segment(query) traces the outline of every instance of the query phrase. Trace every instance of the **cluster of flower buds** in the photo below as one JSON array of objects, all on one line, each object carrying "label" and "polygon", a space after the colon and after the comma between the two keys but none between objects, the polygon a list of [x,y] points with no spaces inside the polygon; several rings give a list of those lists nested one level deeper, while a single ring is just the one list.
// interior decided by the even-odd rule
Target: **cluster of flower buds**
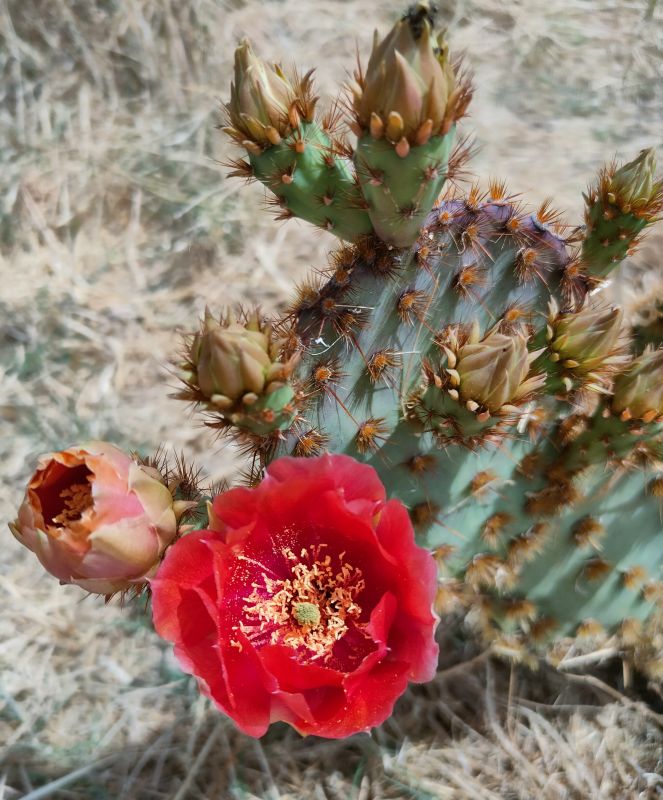
[{"label": "cluster of flower buds", "polygon": [[376,33],[372,52],[365,75],[358,73],[350,86],[357,127],[361,133],[370,133],[374,139],[385,138],[396,146],[400,155],[406,155],[410,145],[423,145],[433,136],[447,134],[456,118],[461,117],[470,99],[468,89],[457,85],[443,33],[434,31],[434,11],[428,3],[419,3],[397,23],[387,37],[380,42]]},{"label": "cluster of flower buds", "polygon": [[270,65],[256,57],[248,41],[244,40],[235,52],[234,81],[231,85],[231,96],[226,108],[230,124],[225,130],[234,140],[241,144],[250,152],[260,153],[262,149],[278,143],[298,127],[302,120],[310,121],[313,117],[316,100],[312,95],[311,71],[302,78],[295,76],[289,79],[278,64]]},{"label": "cluster of flower buds", "polygon": [[625,420],[634,419],[640,419],[646,422],[650,422],[663,416],[663,349],[656,350],[648,348],[638,357],[634,360],[629,370],[618,377],[615,384],[612,409]]},{"label": "cluster of flower buds", "polygon": [[528,338],[525,332],[503,333],[497,327],[492,329],[482,339],[478,326],[473,325],[465,339],[460,341],[453,334],[440,344],[447,357],[446,373],[451,387],[449,392],[454,398],[463,402],[470,411],[476,412],[480,418],[517,411],[516,407],[541,389],[546,378],[541,374],[532,374],[531,366],[542,351],[529,352],[528,347]]},{"label": "cluster of flower buds", "polygon": [[67,584],[75,584],[92,593],[108,595],[133,589],[138,591],[156,571],[166,548],[177,536],[179,519],[192,503],[175,500],[157,470],[140,464],[111,444],[95,441],[63,451],[42,456],[30,481],[16,520],[9,526],[16,539],[35,553],[46,570]]}]

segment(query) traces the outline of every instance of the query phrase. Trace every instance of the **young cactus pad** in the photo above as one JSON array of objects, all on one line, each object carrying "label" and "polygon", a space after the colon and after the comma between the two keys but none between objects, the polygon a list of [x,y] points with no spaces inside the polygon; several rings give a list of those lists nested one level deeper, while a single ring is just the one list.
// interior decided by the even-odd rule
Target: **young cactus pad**
[{"label": "young cactus pad", "polygon": [[[650,674],[661,670],[663,441],[663,351],[650,347],[638,356],[621,311],[602,302],[597,291],[661,209],[662,197],[653,151],[644,151],[632,163],[605,168],[587,197],[586,226],[568,234],[548,204],[531,214],[499,183],[437,198],[448,167],[450,138],[471,97],[468,84],[457,79],[442,38],[434,34],[432,9],[422,3],[407,13],[382,42],[377,39],[365,74],[360,68],[350,89],[348,126],[358,137],[356,149],[330,145],[299,90],[283,88],[279,115],[262,85],[258,112],[239,90],[248,73],[282,75],[278,68],[243,66],[249,56],[242,44],[229,110],[235,139],[246,147],[251,163],[241,168],[267,184],[288,212],[322,225],[320,197],[337,180],[333,198],[343,198],[343,219],[327,217],[327,227],[353,242],[334,253],[329,271],[300,287],[288,312],[268,329],[278,331],[279,349],[263,340],[260,372],[250,373],[248,410],[240,392],[224,410],[196,383],[195,358],[189,356],[186,397],[203,402],[216,421],[254,453],[254,477],[275,457],[286,454],[302,457],[328,452],[346,453],[375,467],[390,494],[406,504],[421,540],[435,550],[440,566],[439,611],[462,605],[497,650],[519,657],[543,643],[555,654],[566,636],[596,642],[608,636]],[[325,176],[299,159],[301,138],[315,142],[328,170]],[[296,180],[277,183],[274,171],[289,169]]]},{"label": "young cactus pad", "polygon": [[248,160],[232,161],[235,175],[261,181],[272,195],[281,219],[299,217],[350,241],[374,231],[385,241],[398,246],[410,246],[438,196],[448,174],[448,166],[456,122],[464,115],[472,95],[471,83],[452,66],[443,34],[434,30],[434,12],[425,2],[412,8],[381,43],[376,39],[366,74],[360,69],[347,89],[354,116],[349,125],[359,138],[356,150],[338,132],[338,112],[318,119],[310,71],[302,78],[295,74],[288,78],[279,65],[269,66],[255,56],[248,41],[242,42],[235,54],[235,76],[226,110],[228,125],[224,131],[245,150]]}]

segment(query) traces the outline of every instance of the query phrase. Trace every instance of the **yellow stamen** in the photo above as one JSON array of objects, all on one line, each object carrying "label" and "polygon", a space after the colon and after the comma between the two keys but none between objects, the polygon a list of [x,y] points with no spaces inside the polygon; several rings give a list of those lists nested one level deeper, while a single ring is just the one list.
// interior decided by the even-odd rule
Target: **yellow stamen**
[{"label": "yellow stamen", "polygon": [[65,527],[70,523],[79,519],[87,509],[91,507],[93,503],[90,482],[83,484],[76,484],[69,487],[60,492],[60,498],[64,500],[64,506],[60,514],[53,518],[53,523],[57,525]]},{"label": "yellow stamen", "polygon": [[272,644],[282,644],[295,649],[304,648],[312,653],[312,658],[330,659],[334,645],[346,634],[351,621],[361,630],[357,622],[362,609],[355,601],[365,587],[361,571],[339,558],[339,570],[333,569],[330,555],[321,556],[323,545],[302,549],[299,558],[287,547],[280,552],[290,566],[291,578],[275,579],[267,574],[267,568],[261,573],[262,582],[254,582],[243,609],[247,618],[236,627],[251,640],[265,638]]}]

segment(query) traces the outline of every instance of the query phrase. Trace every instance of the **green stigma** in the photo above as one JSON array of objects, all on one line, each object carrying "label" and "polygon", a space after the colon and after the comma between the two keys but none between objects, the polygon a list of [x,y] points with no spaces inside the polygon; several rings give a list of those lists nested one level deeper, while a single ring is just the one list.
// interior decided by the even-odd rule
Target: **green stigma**
[{"label": "green stigma", "polygon": [[320,623],[321,617],[320,610],[316,604],[309,602],[299,602],[294,604],[293,605],[293,615],[299,624],[305,626],[316,626]]}]

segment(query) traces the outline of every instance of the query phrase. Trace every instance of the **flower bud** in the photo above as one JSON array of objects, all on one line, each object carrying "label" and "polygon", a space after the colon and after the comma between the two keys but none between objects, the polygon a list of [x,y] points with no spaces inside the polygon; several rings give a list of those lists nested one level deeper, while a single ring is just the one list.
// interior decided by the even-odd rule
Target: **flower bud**
[{"label": "flower bud", "polygon": [[529,353],[527,346],[527,337],[522,333],[509,335],[493,330],[480,342],[475,334],[458,350],[456,368],[459,378],[459,394],[463,401],[476,403],[493,413],[497,413],[503,406],[515,404],[542,386],[545,377],[537,375],[528,377],[531,364],[540,353]]},{"label": "flower bud", "polygon": [[612,406],[614,411],[629,418],[643,419],[649,421],[663,415],[663,349],[646,349],[639,357],[635,358],[627,372],[619,376],[615,383],[613,402]]},{"label": "flower bud", "polygon": [[420,3],[397,23],[385,39],[380,42],[376,31],[372,53],[364,76],[358,75],[356,84],[352,88],[354,107],[358,125],[378,139],[383,135],[396,145],[404,138],[412,144],[424,144],[430,136],[445,132],[445,123],[451,124],[447,112],[451,100],[456,100],[454,93],[456,81],[453,70],[449,62],[448,49],[442,35],[433,31],[433,15],[427,3]]},{"label": "flower bud", "polygon": [[275,339],[269,326],[261,326],[256,313],[249,317],[245,323],[237,321],[230,315],[225,321],[217,321],[207,309],[201,331],[194,337],[191,347],[189,357],[193,374],[190,383],[196,386],[200,393],[215,406],[225,411],[249,395],[261,395],[274,382],[284,381],[292,371],[293,364],[284,364],[278,360],[283,341]]},{"label": "flower bud", "polygon": [[585,374],[612,366],[623,361],[623,310],[618,307],[593,306],[585,305],[579,312],[558,314],[556,305],[552,305],[549,324],[550,346],[556,360],[563,362],[571,362],[574,373]]},{"label": "flower bud", "polygon": [[661,191],[661,184],[655,181],[656,167],[655,150],[652,148],[642,150],[637,158],[619,168],[612,177],[607,188],[608,192],[608,197],[613,203],[617,203],[625,212],[630,211],[636,212],[649,206],[654,202]]},{"label": "flower bud", "polygon": [[165,549],[177,536],[177,517],[171,493],[154,469],[143,467],[110,443],[95,441],[63,451],[42,456],[30,481],[16,520],[9,526],[16,539],[36,554],[45,569],[64,583],[78,585],[89,592],[105,595],[140,587],[155,573]]},{"label": "flower bud", "polygon": [[285,75],[279,65],[270,65],[255,56],[248,40],[244,40],[235,52],[234,81],[231,85],[231,96],[226,108],[231,125],[225,131],[240,143],[247,141],[266,147],[276,144],[298,126],[301,118],[310,119],[316,102],[311,95],[311,72],[300,80],[296,78],[292,81]]}]

